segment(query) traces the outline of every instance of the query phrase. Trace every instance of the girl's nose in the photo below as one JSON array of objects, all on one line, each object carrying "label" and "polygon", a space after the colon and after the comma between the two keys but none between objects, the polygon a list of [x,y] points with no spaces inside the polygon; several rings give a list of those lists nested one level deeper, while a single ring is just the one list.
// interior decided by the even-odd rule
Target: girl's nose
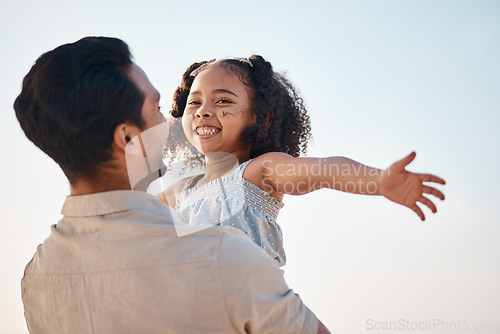
[{"label": "girl's nose", "polygon": [[213,112],[206,107],[202,106],[197,110],[195,114],[195,118],[208,118],[213,116]]}]

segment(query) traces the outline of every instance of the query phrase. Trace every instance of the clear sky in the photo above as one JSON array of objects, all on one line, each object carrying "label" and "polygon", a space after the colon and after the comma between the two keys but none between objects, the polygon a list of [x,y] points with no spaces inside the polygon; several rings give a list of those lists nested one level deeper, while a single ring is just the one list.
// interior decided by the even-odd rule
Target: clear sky
[{"label": "clear sky", "polygon": [[413,212],[381,198],[365,197],[323,190],[302,197],[286,197],[278,220],[283,230],[288,261],[284,269],[287,282],[328,327],[338,333],[374,333],[376,324],[406,320],[409,324],[439,319],[451,326],[466,322],[471,328],[476,321],[500,321],[500,178],[497,169],[500,163],[500,1],[421,0],[367,1],[96,1],[0,1],[0,117],[1,159],[0,308],[0,333],[26,333],[19,284],[26,263],[60,217],[60,208],[70,188],[58,166],[26,139],[17,122],[12,106],[24,76],[41,53],[88,35],[118,36],[129,44],[137,61],[161,94],[164,111],[170,108],[172,95],[185,68],[195,61],[258,54],[269,60],[278,71],[284,71],[301,92],[311,117],[314,137],[308,156],[343,155],[381,169],[415,149],[417,157],[408,169],[419,172],[431,172],[445,178],[448,184],[441,188],[447,197],[434,216],[424,209],[429,219],[423,224]]}]

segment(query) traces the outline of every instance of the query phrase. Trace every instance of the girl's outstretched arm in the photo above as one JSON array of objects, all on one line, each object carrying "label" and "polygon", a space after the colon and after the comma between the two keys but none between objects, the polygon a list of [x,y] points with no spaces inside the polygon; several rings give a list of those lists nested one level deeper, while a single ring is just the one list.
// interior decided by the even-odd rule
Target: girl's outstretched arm
[{"label": "girl's outstretched arm", "polygon": [[437,211],[433,202],[423,194],[430,194],[443,200],[444,196],[440,191],[422,183],[426,182],[432,182],[444,184],[445,180],[430,174],[419,174],[410,172],[404,169],[415,157],[414,152],[384,170],[367,166],[345,157],[309,158],[295,158],[289,155],[282,153],[273,152],[262,155],[254,159],[248,167],[249,173],[244,176],[270,194],[285,194],[300,195],[324,188],[328,188],[356,194],[377,195],[382,195],[393,201],[412,209],[423,221],[426,217],[416,203],[419,202],[429,207],[433,212]]}]

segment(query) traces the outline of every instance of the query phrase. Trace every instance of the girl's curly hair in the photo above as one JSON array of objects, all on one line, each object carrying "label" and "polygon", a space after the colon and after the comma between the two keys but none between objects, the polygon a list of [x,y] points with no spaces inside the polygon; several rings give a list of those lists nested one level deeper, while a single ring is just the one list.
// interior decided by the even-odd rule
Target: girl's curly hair
[{"label": "girl's curly hair", "polygon": [[[251,88],[253,94],[251,95],[252,111],[256,118],[256,124],[246,128],[242,134],[243,141],[250,149],[250,159],[268,152],[283,152],[295,157],[306,153],[307,143],[311,136],[310,120],[302,99],[293,86],[282,74],[274,72],[271,64],[259,55],[252,55],[249,59],[253,66],[238,59],[225,59],[214,62],[197,62],[188,67],[183,75],[181,84],[175,91],[173,104],[170,113],[174,118],[182,118],[190,89],[195,77],[190,75],[196,70],[196,74],[210,67],[217,66],[223,66],[237,76],[242,83]],[[202,166],[204,162],[204,156],[189,143],[183,133],[181,122],[173,119],[167,146],[164,151],[165,156],[170,158],[170,163],[174,160],[186,160],[191,167]]]}]

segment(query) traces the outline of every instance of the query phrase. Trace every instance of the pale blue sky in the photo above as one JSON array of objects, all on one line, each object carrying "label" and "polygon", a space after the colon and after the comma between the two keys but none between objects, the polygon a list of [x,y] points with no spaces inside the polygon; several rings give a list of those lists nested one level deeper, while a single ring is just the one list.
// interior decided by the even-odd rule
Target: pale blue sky
[{"label": "pale blue sky", "polygon": [[366,320],[393,321],[403,318],[413,321],[442,318],[452,321],[500,320],[500,201],[498,177],[500,132],[500,2],[494,1],[246,1],[79,1],[71,4],[67,1],[0,1],[0,67],[0,126],[3,186],[0,198],[2,225],[0,263],[0,333],[26,333],[19,284],[25,265],[49,233],[49,227],[60,218],[60,209],[69,188],[63,174],[53,162],[26,139],[15,118],[12,104],[20,89],[22,79],[38,56],[60,45],[91,35],[118,36],[130,45],[136,60],[162,95],[162,105],[168,111],[173,93],[185,68],[195,61],[224,57],[262,55],[280,71],[285,71],[302,94],[312,120],[314,140],[309,151],[310,156],[344,155],[381,169],[415,149],[418,155],[409,170],[434,173],[446,179],[446,201],[438,204],[438,212],[422,224],[413,212],[383,199],[349,195],[325,190],[301,197],[288,197],[278,220],[283,229],[288,262],[284,269],[287,282],[333,331],[347,333],[367,333]]}]

